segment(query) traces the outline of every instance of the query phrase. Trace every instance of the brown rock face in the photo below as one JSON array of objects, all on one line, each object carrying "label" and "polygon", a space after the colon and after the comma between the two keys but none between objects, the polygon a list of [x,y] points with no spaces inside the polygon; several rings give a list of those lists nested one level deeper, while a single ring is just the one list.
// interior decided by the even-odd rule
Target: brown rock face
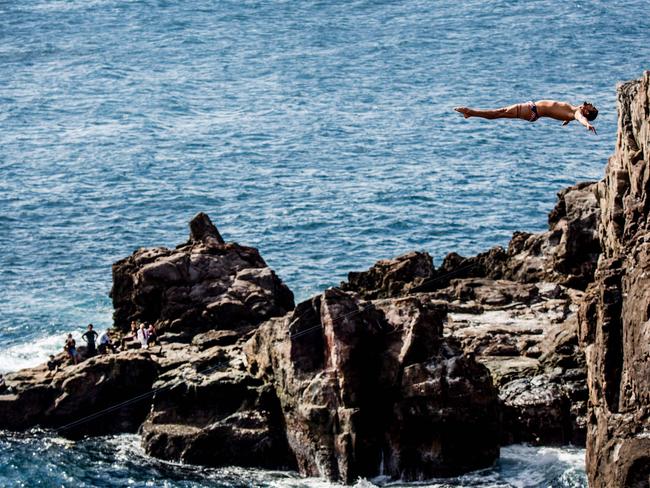
[{"label": "brown rock face", "polygon": [[408,480],[429,478],[435,475],[451,475],[490,465],[499,455],[497,397],[488,370],[442,338],[442,320],[446,312],[445,307],[412,297],[364,302],[353,295],[334,288],[299,305],[288,317],[270,321],[260,327],[246,347],[249,371],[273,384],[284,413],[288,441],[301,473],[349,483],[360,477],[371,477],[381,474]]},{"label": "brown rock face", "polygon": [[586,434],[587,392],[584,355],[578,346],[577,313],[585,287],[591,279],[599,255],[598,222],[599,211],[595,183],[581,183],[558,193],[558,202],[549,217],[549,231],[539,234],[515,233],[507,249],[496,247],[475,257],[465,258],[455,253],[448,254],[438,269],[434,268],[431,257],[425,253],[410,253],[391,260],[382,260],[365,272],[350,273],[349,280],[341,288],[356,292],[363,298],[417,296],[422,300],[446,304],[449,312],[445,325],[445,336],[458,342],[464,352],[471,355],[488,368],[499,391],[503,424],[501,441],[505,444],[516,442],[527,442],[540,445],[559,444],[584,444]]},{"label": "brown rock face", "polygon": [[189,361],[181,363],[162,375],[154,386],[160,390],[154,397],[149,415],[141,430],[144,447],[148,454],[164,459],[211,466],[243,466],[291,469],[295,467],[295,462],[287,445],[279,403],[272,387],[253,377],[245,371],[240,343],[228,347],[214,346],[199,353],[194,347],[182,352],[190,357]]},{"label": "brown rock face", "polygon": [[189,242],[172,250],[164,248],[140,249],[131,256],[113,264],[113,288],[111,293],[114,307],[114,326],[127,332],[131,320],[155,323],[161,331],[189,331],[190,336],[199,330],[218,329],[236,329],[242,326],[259,323],[271,317],[283,315],[294,307],[293,294],[266,264],[256,249],[225,242],[207,215],[200,213],[190,223],[191,233]]},{"label": "brown rock face", "polygon": [[650,350],[649,312],[650,308],[650,231],[648,220],[650,213],[650,72],[645,72],[641,79],[620,85],[618,92],[618,137],[615,151],[607,166],[605,179],[598,184],[597,191],[601,213],[600,236],[603,255],[598,264],[594,282],[588,289],[580,314],[580,337],[586,352],[589,374],[590,421],[588,426],[587,463],[590,487],[646,487],[650,478]]}]

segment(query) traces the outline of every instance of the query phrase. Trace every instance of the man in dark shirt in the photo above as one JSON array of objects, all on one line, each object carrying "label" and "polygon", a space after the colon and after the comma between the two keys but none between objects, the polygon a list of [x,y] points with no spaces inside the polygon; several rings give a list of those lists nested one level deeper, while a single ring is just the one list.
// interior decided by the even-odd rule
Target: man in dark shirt
[{"label": "man in dark shirt", "polygon": [[57,361],[55,359],[54,355],[50,355],[49,357],[49,361],[47,362],[48,372],[52,373],[57,371],[59,366]]},{"label": "man in dark shirt", "polygon": [[95,342],[98,336],[97,332],[93,331],[93,325],[89,323],[88,330],[81,337],[86,341],[87,345],[87,357],[93,357],[96,353],[96,349]]}]

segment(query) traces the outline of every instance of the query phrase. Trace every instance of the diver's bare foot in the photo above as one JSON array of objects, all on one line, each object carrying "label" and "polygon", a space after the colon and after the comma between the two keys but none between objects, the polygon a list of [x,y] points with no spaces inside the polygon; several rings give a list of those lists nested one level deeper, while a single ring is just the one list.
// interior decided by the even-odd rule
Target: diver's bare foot
[{"label": "diver's bare foot", "polygon": [[464,118],[468,118],[471,116],[469,112],[471,111],[466,107],[455,107],[454,110],[464,115]]}]

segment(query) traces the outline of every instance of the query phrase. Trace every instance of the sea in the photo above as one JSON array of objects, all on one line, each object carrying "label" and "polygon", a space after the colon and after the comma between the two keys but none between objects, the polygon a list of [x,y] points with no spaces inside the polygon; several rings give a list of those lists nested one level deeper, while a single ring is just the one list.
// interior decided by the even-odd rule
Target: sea
[{"label": "sea", "polygon": [[[186,240],[189,220],[199,211],[207,212],[226,239],[259,248],[263,257],[301,300],[345,279],[348,273],[412,250],[429,251],[437,266],[448,251],[468,255],[506,244],[514,230],[543,231],[559,190],[576,182],[599,179],[617,140],[616,85],[650,69],[650,19],[647,0],[410,0],[396,1],[346,0],[0,0],[0,373],[34,365],[62,348],[64,335],[72,331],[78,337],[89,322],[101,330],[111,325],[111,263],[144,246],[173,246]],[[0,432],[0,487],[168,486],[330,486],[322,480],[304,480],[291,473],[239,469],[205,470],[153,460],[143,454],[134,436],[117,436],[71,443],[45,431],[20,434]],[[584,450],[575,447],[549,448],[518,445],[503,448],[501,460],[493,468],[453,479],[390,486],[471,487],[585,487]],[[599,109],[595,136],[575,122],[565,127],[554,121],[465,119],[452,109],[459,105],[487,108],[540,99],[593,102]],[[360,480],[358,486],[383,485],[388,480]]]}]

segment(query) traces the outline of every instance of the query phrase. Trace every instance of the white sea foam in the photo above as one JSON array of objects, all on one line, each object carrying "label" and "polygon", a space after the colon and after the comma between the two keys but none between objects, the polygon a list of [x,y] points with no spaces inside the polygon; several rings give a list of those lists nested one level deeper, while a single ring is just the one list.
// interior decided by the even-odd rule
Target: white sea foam
[{"label": "white sea foam", "polygon": [[63,344],[65,339],[65,334],[59,334],[55,335],[42,337],[26,343],[17,344],[1,349],[0,350],[0,372],[5,372],[16,371],[20,369],[36,366],[45,362],[50,354],[56,354],[62,351]]},{"label": "white sea foam", "polygon": [[539,448],[540,453],[552,453],[557,460],[572,467],[579,468],[584,468],[585,464],[585,450],[580,448],[567,448],[547,447]]}]

